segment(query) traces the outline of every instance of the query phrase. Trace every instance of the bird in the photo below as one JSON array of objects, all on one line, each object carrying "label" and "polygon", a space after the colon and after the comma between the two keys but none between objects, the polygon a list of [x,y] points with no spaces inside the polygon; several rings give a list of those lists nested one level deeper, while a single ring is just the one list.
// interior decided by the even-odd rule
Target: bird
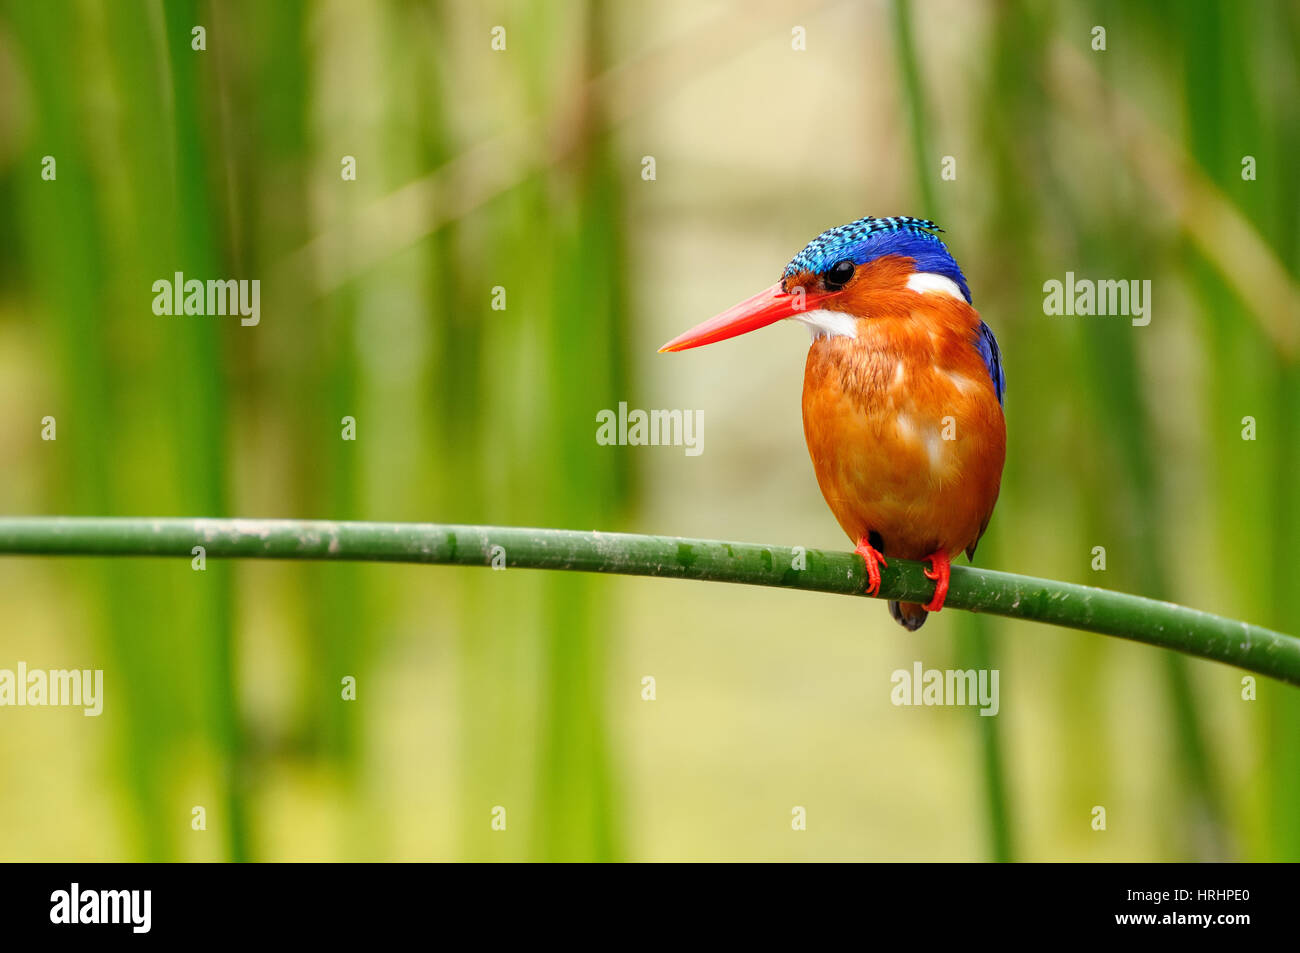
[{"label": "bird", "polygon": [[865,562],[868,595],[877,596],[888,557],[926,562],[936,590],[928,603],[889,602],[890,613],[906,630],[915,631],[944,606],[949,586],[951,561],[963,551],[971,561],[997,502],[1007,449],[1003,401],[1006,385],[1002,354],[993,332],[975,309],[966,279],[932,220],[909,216],[865,217],[818,234],[785,266],[780,281],[667,342],[659,351],[676,352],[732,338],[786,319],[806,325],[812,336],[806,360],[802,401],[803,430],[817,482],[830,510]]}]

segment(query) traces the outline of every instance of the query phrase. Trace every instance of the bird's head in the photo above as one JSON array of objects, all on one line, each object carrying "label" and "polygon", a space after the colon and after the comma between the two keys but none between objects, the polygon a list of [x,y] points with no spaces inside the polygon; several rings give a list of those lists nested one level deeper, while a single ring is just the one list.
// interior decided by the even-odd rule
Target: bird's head
[{"label": "bird's head", "polygon": [[941,231],[933,221],[903,216],[882,218],[868,217],[822,232],[790,261],[779,282],[671,340],[660,351],[679,351],[708,344],[762,328],[784,318],[797,320],[810,326],[815,334],[851,333],[856,321],[870,318],[871,296],[910,288],[915,291],[940,291],[972,300],[962,272],[936,232]]}]

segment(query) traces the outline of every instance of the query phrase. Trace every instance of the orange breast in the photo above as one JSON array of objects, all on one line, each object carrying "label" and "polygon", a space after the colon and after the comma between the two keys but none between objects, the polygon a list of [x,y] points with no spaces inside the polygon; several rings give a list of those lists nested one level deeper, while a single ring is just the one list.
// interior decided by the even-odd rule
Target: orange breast
[{"label": "orange breast", "polygon": [[881,310],[881,316],[857,320],[858,337],[817,337],[808,353],[803,400],[803,416],[807,445],[822,493],[842,528],[855,543],[873,531],[881,534],[885,554],[918,560],[940,549],[953,556],[975,544],[986,525],[998,494],[1005,453],[1005,422],[989,374],[972,342],[979,317],[965,302],[907,292],[906,307]]}]

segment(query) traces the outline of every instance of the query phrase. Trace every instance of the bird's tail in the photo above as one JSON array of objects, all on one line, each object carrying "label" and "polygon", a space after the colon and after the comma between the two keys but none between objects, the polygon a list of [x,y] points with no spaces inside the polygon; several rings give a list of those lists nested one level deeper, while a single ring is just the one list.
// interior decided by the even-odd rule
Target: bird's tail
[{"label": "bird's tail", "polygon": [[891,615],[897,622],[909,631],[916,631],[924,624],[929,613],[920,603],[904,603],[891,600],[888,604]]}]

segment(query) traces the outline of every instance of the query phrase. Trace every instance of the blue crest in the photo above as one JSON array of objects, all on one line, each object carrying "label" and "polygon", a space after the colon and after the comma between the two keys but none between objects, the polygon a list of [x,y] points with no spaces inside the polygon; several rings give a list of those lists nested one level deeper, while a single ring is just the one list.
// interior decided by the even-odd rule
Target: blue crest
[{"label": "blue crest", "polygon": [[955,282],[969,304],[971,297],[966,281],[959,267],[936,232],[943,231],[933,221],[906,216],[880,218],[868,216],[856,221],[827,230],[812,240],[786,267],[782,278],[788,278],[803,271],[820,274],[841,260],[848,259],[860,266],[885,255],[895,255],[915,259],[915,271],[943,275]]}]

